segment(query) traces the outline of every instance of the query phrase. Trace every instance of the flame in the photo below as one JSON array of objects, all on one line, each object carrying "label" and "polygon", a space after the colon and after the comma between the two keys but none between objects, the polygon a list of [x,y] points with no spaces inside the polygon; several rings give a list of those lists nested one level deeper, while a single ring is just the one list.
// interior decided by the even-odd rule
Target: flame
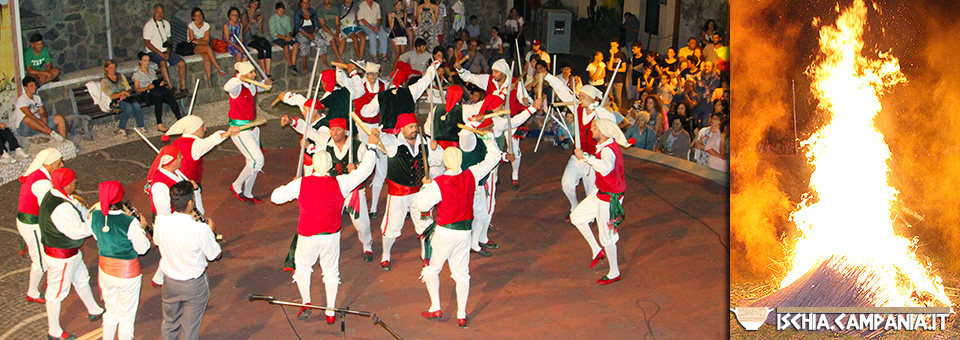
[{"label": "flame", "polygon": [[832,256],[842,257],[848,266],[862,266],[879,275],[869,285],[875,287],[877,306],[920,306],[911,296],[924,294],[947,306],[952,305],[944,292],[942,279],[922,266],[914,253],[915,243],[894,233],[892,207],[898,191],[888,184],[890,151],[873,121],[881,109],[880,96],[887,88],[906,81],[897,59],[888,53],[880,53],[876,59],[868,59],[861,54],[864,44],[862,36],[867,10],[862,0],[856,0],[852,7],[842,12],[834,25],[820,27],[820,50],[823,56],[806,71],[813,79],[812,90],[819,101],[818,108],[829,115],[829,124],[803,142],[808,158],[814,169],[810,179],[811,190],[791,216],[800,232],[793,254],[792,269],[779,285],[786,287],[820,262]]}]

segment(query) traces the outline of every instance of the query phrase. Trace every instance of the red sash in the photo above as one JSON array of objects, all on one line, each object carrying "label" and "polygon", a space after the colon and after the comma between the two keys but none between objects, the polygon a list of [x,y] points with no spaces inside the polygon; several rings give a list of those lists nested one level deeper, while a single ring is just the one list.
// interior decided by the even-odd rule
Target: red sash
[{"label": "red sash", "polygon": [[79,252],[79,248],[73,248],[65,249],[43,246],[44,252],[48,256],[59,259],[68,259],[78,254]]},{"label": "red sash", "polygon": [[396,183],[387,179],[386,181],[388,185],[388,194],[394,196],[405,196],[417,193],[420,190],[421,186],[413,187],[404,186]]},{"label": "red sash", "polygon": [[117,278],[122,278],[126,279],[135,277],[141,275],[142,272],[138,258],[129,260],[117,259],[103,256],[99,256],[99,267],[104,273]]}]

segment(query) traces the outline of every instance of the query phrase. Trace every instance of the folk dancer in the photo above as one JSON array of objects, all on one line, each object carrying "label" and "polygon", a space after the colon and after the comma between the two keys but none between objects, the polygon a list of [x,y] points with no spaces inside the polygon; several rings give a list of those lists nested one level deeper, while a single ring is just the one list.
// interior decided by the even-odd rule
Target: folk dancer
[{"label": "folk dancer", "polygon": [[[260,92],[270,90],[250,83],[256,78],[254,66],[248,61],[235,63],[235,69],[238,74],[226,82],[222,89],[229,94],[229,109],[228,114],[230,126],[241,126],[256,120],[256,108],[255,97]],[[230,189],[237,200],[258,204],[263,202],[254,196],[252,192],[258,173],[262,170],[264,163],[264,158],[261,148],[259,136],[260,132],[258,126],[240,132],[230,137],[246,160],[246,164],[236,180],[230,185]],[[270,85],[272,81],[268,79],[266,85]]]},{"label": "folk dancer", "polygon": [[201,196],[203,168],[203,156],[229,137],[239,134],[239,127],[231,126],[225,131],[219,130],[206,137],[206,127],[200,116],[190,115],[182,118],[172,125],[161,139],[166,142],[174,135],[181,135],[181,137],[174,140],[171,145],[175,146],[179,151],[181,162],[179,169],[185,178],[198,184],[195,194],[196,208],[201,213],[205,213]]},{"label": "folk dancer", "polygon": [[16,226],[25,244],[25,249],[31,260],[28,287],[26,298],[27,302],[45,303],[44,294],[39,291],[39,285],[43,274],[48,268],[44,261],[41,243],[41,234],[39,228],[39,207],[42,199],[51,190],[50,174],[63,166],[61,153],[55,148],[47,148],[39,152],[20,178],[21,185],[19,197]]},{"label": "folk dancer", "polygon": [[[178,170],[182,163],[179,148],[173,145],[167,145],[162,148],[152,164],[148,174],[147,180],[149,184],[148,188],[148,193],[150,197],[152,214],[154,222],[158,216],[173,214],[170,197],[170,188],[179,182],[188,180],[182,176]],[[159,266],[151,281],[151,285],[158,288],[164,284],[164,274]]]},{"label": "folk dancer", "polygon": [[[363,160],[355,170],[346,174],[332,175],[335,167],[333,157],[325,150],[319,150],[312,159],[313,173],[297,179],[274,190],[271,196],[271,201],[278,205],[297,199],[300,212],[297,230],[299,237],[297,242],[295,255],[296,269],[293,276],[300,292],[303,303],[308,305],[312,303],[310,290],[312,267],[319,259],[325,287],[327,307],[334,308],[339,284],[340,232],[342,212],[348,196],[372,173],[376,155],[370,151],[366,153]],[[335,313],[328,309],[325,313],[327,324],[335,323]],[[297,317],[305,321],[312,309],[304,307]],[[369,137],[369,149],[379,144],[378,134]],[[353,196],[359,198],[354,191]],[[336,124],[340,122],[330,122]]]},{"label": "folk dancer", "polygon": [[44,195],[39,206],[39,227],[44,254],[44,260],[48,267],[46,294],[46,308],[48,323],[48,339],[75,339],[75,336],[66,332],[61,328],[59,320],[61,303],[68,294],[72,285],[88,311],[88,320],[95,321],[102,319],[104,311],[95,301],[89,285],[90,277],[79,248],[83,243],[84,239],[92,235],[89,222],[84,220],[88,211],[73,195],[77,186],[75,173],[67,168],[60,168],[51,173],[52,189]]},{"label": "folk dancer", "polygon": [[[593,120],[590,128],[592,137],[597,143],[594,154],[586,154],[580,149],[574,150],[574,156],[579,160],[588,164],[596,174],[596,188],[581,201],[570,215],[571,221],[587,240],[593,254],[597,254],[591,263],[590,268],[594,267],[605,255],[610,266],[608,273],[596,282],[601,285],[606,285],[620,280],[621,275],[619,270],[616,244],[619,239],[618,226],[624,219],[622,204],[623,196],[626,188],[623,161],[622,147],[630,147],[622,132],[614,121],[601,118]],[[597,223],[601,250],[588,224],[594,219]]]}]

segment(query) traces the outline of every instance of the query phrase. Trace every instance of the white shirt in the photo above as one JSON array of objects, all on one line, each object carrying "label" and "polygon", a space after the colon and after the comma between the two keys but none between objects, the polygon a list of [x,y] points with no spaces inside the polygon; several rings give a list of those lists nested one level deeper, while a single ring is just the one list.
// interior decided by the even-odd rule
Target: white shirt
[{"label": "white shirt", "polygon": [[604,148],[616,141],[612,138],[608,138],[606,141],[597,145],[595,149],[600,150],[601,159],[585,153],[586,163],[592,166],[595,171],[602,176],[605,176],[614,170],[616,158],[614,151],[609,148]]},{"label": "white shirt", "polygon": [[[463,81],[477,85],[482,89],[486,90],[489,82],[492,75],[488,74],[473,74],[468,70],[461,68],[458,71],[459,75]],[[493,95],[499,96],[501,99],[506,98],[511,80],[509,75],[502,84],[497,84],[496,80],[492,83],[497,87]]]},{"label": "white shirt", "polygon": [[[500,160],[500,152],[494,139],[489,138],[484,141],[487,149],[484,159],[480,162],[468,168],[467,171],[471,171],[476,181],[487,175],[493,168],[497,166]],[[424,212],[429,210],[443,199],[443,194],[435,180],[422,187],[418,194],[415,202],[417,209]],[[447,175],[456,175],[462,172],[458,169],[448,169],[442,174]]]},{"label": "white shirt", "polygon": [[[151,185],[150,190],[153,205],[157,212],[157,215],[168,215],[172,213],[171,202],[169,193],[171,188],[162,182],[158,182]],[[176,182],[187,180],[178,174],[172,173],[162,168],[158,168],[158,172],[155,175],[162,175],[175,180]]]},{"label": "white shirt", "polygon": [[[408,87],[411,93],[411,96],[415,101],[420,98],[435,78],[436,70],[439,65],[439,61],[435,61],[426,70],[421,78],[415,83]],[[369,118],[376,116],[379,111],[379,94],[360,110],[360,116]],[[351,93],[358,93],[363,95],[363,86],[369,86],[369,82],[355,74],[352,78],[353,80],[348,88]]]},{"label": "white shirt", "polygon": [[362,24],[362,20],[366,20],[369,25],[374,27],[378,27],[378,21],[382,17],[380,5],[375,1],[368,5],[367,1],[361,1],[359,4],[359,8],[357,14],[357,21]]},{"label": "white shirt", "polygon": [[50,193],[54,196],[67,200],[69,203],[62,203],[53,210],[50,218],[57,230],[73,240],[79,240],[93,235],[89,225],[89,221],[85,221],[83,217],[87,215],[88,211],[76,200],[67,197],[57,190],[50,190]]},{"label": "white shirt", "polygon": [[[375,152],[364,153],[363,159],[355,170],[346,174],[335,176],[342,196],[346,197],[352,190],[356,188],[372,173],[376,160]],[[276,204],[283,204],[298,198],[300,193],[301,183],[301,178],[296,178],[293,181],[274,190],[271,195],[271,201]],[[313,173],[311,176],[323,177],[328,174]],[[368,145],[368,147],[377,147],[374,145]]]},{"label": "white shirt", "polygon": [[248,83],[241,81],[239,75],[229,79],[224,85],[222,90],[227,91],[231,98],[236,98],[240,95],[241,91],[241,86],[246,87],[250,91],[251,95],[256,96],[261,90],[266,91],[267,89]]},{"label": "white shirt", "polygon": [[[145,232],[142,228],[139,219],[134,218],[128,226],[127,234],[127,239],[131,241],[134,250],[141,255],[145,254],[150,248],[150,242],[147,238]],[[107,212],[109,216],[116,216],[123,215],[122,211],[112,210]],[[91,212],[95,214],[102,214],[101,210],[98,209]],[[96,234],[93,232],[94,239],[97,239]]]},{"label": "white shirt", "polygon": [[226,139],[220,137],[226,132],[222,130],[218,130],[206,138],[202,138],[189,134],[183,134],[181,138],[186,138],[195,139],[192,145],[191,152],[190,151],[191,157],[195,160],[199,160],[208,152],[225,140]]},{"label": "white shirt", "polygon": [[524,21],[522,17],[518,17],[516,20],[510,19],[506,20],[505,25],[508,29],[507,31],[511,33],[515,33],[519,32],[520,28],[524,25]]},{"label": "white shirt", "polygon": [[155,223],[154,241],[161,251],[160,267],[166,277],[176,280],[183,281],[196,278],[203,274],[207,265],[207,261],[211,261],[217,258],[221,252],[220,245],[216,242],[214,234],[208,225],[196,221],[191,215],[177,212],[170,215],[157,215]]},{"label": "white shirt", "polygon": [[[579,106],[579,100],[575,94],[567,87],[566,83],[561,80],[557,77],[550,74],[547,74],[544,79],[554,90],[558,98],[564,102],[573,102],[577,103],[576,106]],[[613,122],[618,122],[617,116],[605,108],[601,107],[596,107],[595,109],[585,108],[582,119],[582,124],[587,124],[591,122],[594,117],[598,117],[602,119],[607,119]],[[575,107],[571,107],[571,109],[576,109]]]},{"label": "white shirt", "polygon": [[[151,18],[143,25],[143,39],[147,40],[156,49],[161,52],[166,52],[167,48],[162,46],[163,42],[167,41],[171,36],[170,31],[171,27],[168,21],[162,20],[158,22]],[[151,52],[150,48],[146,48],[145,52]]]},{"label": "white shirt", "polygon": [[[10,124],[12,129],[16,129],[26,114],[22,110],[25,106],[28,110],[35,118],[40,119],[40,110],[43,106],[43,102],[38,94],[34,94],[33,99],[31,99],[25,94],[20,95],[16,102],[16,107],[10,118],[11,119]],[[42,122],[46,125],[46,120]]]},{"label": "white shirt", "polygon": [[[389,157],[395,157],[400,146],[406,147],[414,157],[419,157],[421,148],[420,145],[426,142],[423,136],[418,136],[412,147],[405,138],[399,135],[387,134],[383,134],[381,134],[381,141],[387,151],[386,154]],[[428,152],[428,163],[426,168],[440,165],[442,164],[443,152],[435,152],[441,150],[438,148],[436,149],[431,149],[431,152]]]},{"label": "white shirt", "polygon": [[41,166],[39,170],[43,172],[46,178],[35,181],[31,187],[31,191],[37,199],[38,206],[40,204],[43,198],[47,193],[51,191],[52,187],[52,183],[50,180],[50,175],[46,168]]},{"label": "white shirt", "polygon": [[589,81],[592,86],[600,86],[604,85],[605,81],[604,77],[605,75],[605,67],[601,66],[597,66],[600,64],[594,63],[590,63],[586,69],[589,76],[599,71],[600,75],[598,79]]},{"label": "white shirt", "polygon": [[210,29],[210,25],[206,22],[202,22],[201,27],[197,27],[194,22],[191,21],[188,25],[188,29],[192,31],[195,39],[203,39],[205,35]]}]

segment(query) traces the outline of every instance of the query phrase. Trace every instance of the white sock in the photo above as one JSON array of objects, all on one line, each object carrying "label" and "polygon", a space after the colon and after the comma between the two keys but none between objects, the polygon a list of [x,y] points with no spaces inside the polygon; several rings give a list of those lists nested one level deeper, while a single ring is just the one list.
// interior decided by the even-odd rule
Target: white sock
[{"label": "white sock", "polygon": [[244,183],[244,191],[243,193],[245,197],[254,197],[252,193],[252,192],[258,173],[257,171],[252,171],[248,178]]},{"label": "white sock", "polygon": [[88,314],[94,315],[98,315],[104,313],[104,309],[99,306],[96,302],[92,294],[92,292],[88,282],[82,282],[78,284],[74,282],[74,287],[79,297],[87,309]]},{"label": "white sock", "polygon": [[578,230],[587,242],[591,249],[591,259],[593,259],[596,254],[600,252],[601,248],[598,243],[590,228],[589,223],[584,224],[575,225]]},{"label": "white sock", "polygon": [[440,308],[439,287],[440,283],[438,274],[431,275],[424,275],[423,280],[426,285],[431,302],[431,305],[427,312],[432,312],[442,309]]},{"label": "white sock", "polygon": [[608,261],[609,265],[609,271],[607,275],[608,279],[612,279],[621,275],[619,271],[617,253],[617,247],[615,242],[614,244],[604,247],[606,251],[606,257]]},{"label": "white sock", "polygon": [[[336,303],[336,297],[338,290],[338,282],[324,280],[326,296],[327,308],[336,308],[335,301]],[[336,312],[329,310],[325,311],[325,315],[330,316],[334,316]]]},{"label": "white sock", "polygon": [[390,261],[391,258],[390,254],[392,247],[395,242],[396,238],[393,238],[384,236],[382,239],[383,241],[383,248],[382,261]]},{"label": "white sock", "polygon": [[466,319],[466,305],[467,303],[470,285],[469,279],[462,279],[456,281],[456,292],[458,309],[457,314],[457,319]]}]

